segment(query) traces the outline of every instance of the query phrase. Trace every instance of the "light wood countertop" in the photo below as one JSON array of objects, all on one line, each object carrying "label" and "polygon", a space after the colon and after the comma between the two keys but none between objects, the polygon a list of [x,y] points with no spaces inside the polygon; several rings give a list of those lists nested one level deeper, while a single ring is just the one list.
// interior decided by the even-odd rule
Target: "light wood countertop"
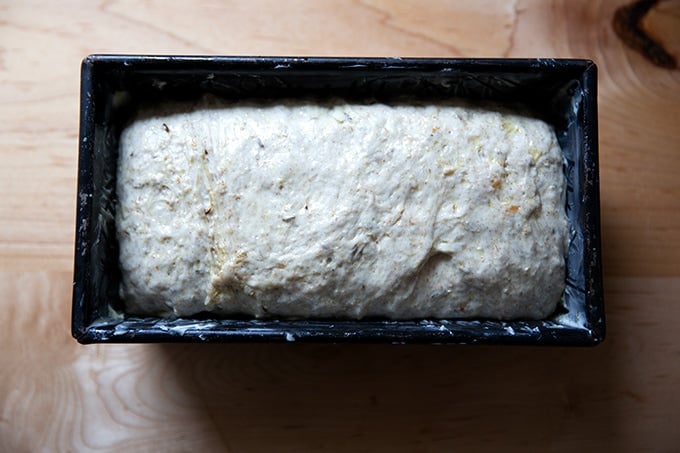
[{"label": "light wood countertop", "polygon": [[[658,67],[622,43],[613,31],[612,18],[621,1],[385,1],[229,1],[205,0],[179,3],[155,1],[0,1],[0,411],[0,452],[47,451],[497,451],[680,451],[680,70]],[[593,59],[599,66],[599,97],[602,228],[608,337],[602,345],[591,349],[500,347],[356,345],[78,345],[69,334],[75,212],[80,61],[89,53],[140,53],[251,55],[506,57],[576,57]],[[663,0],[641,22],[677,59],[680,55],[680,0]]]}]

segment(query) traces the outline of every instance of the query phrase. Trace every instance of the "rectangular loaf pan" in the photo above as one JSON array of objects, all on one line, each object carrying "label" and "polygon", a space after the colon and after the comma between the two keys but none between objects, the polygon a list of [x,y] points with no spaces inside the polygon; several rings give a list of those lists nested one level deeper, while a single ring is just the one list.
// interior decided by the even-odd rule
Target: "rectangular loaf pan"
[{"label": "rectangular loaf pan", "polygon": [[[533,345],[595,345],[603,340],[605,332],[601,263],[597,137],[597,70],[593,62],[586,60],[542,59],[453,59],[333,58],[91,55],[83,60],[81,79],[79,160],[72,321],[72,334],[80,343],[159,342],[206,342],[263,341],[528,344]],[[254,98],[337,97],[351,99],[392,99],[400,97],[440,100],[457,98],[477,102],[490,102],[526,110],[554,125],[563,151],[568,184],[566,208],[572,230],[567,259],[567,288],[560,309],[548,319],[540,321],[499,321],[482,319],[390,321],[384,320],[272,320],[203,318],[173,320],[124,316],[117,288],[120,276],[114,216],[116,171],[119,134],[141,102],[194,99],[207,94],[233,99]]]}]

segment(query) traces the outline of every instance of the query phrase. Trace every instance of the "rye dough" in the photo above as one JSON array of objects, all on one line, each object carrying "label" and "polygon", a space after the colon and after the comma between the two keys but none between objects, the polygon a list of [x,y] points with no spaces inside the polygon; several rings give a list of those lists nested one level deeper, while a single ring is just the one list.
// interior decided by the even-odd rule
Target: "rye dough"
[{"label": "rye dough", "polygon": [[552,128],[540,120],[488,110],[446,105],[402,105],[288,102],[263,104],[207,102],[145,110],[122,132],[118,159],[116,217],[122,276],[120,291],[130,314],[162,316],[189,316],[206,311],[224,315],[242,314],[260,317],[358,318],[376,316],[397,319],[482,317],[502,319],[543,318],[553,313],[565,289],[565,254],[568,232],[564,203],[563,157]]}]

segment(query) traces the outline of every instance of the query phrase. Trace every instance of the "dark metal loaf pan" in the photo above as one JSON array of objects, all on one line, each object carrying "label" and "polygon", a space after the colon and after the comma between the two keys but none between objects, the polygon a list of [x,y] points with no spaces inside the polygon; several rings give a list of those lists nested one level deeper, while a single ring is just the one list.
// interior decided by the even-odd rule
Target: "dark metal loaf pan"
[{"label": "dark metal loaf pan", "polygon": [[[82,343],[127,342],[198,342],[277,341],[434,343],[477,343],[554,345],[594,345],[603,340],[605,331],[601,263],[597,140],[597,67],[588,60],[525,59],[407,59],[160,56],[128,56],[92,55],[82,63],[78,191],[72,323],[72,335]],[[195,99],[209,93],[224,98],[266,98],[325,97],[391,99],[402,96],[432,100],[461,99],[494,103],[524,109],[554,125],[564,154],[568,184],[566,208],[572,229],[567,259],[567,288],[560,308],[549,319],[538,321],[500,321],[483,319],[390,321],[386,320],[273,320],[201,318],[173,320],[125,316],[118,292],[119,270],[114,216],[117,151],[121,129],[132,118],[139,103],[183,99]]]}]

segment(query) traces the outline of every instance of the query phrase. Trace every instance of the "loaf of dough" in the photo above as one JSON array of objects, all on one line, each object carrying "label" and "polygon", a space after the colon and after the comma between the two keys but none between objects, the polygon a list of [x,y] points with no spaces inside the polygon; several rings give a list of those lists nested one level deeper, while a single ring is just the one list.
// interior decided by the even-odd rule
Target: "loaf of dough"
[{"label": "loaf of dough", "polygon": [[174,105],[145,110],[121,134],[118,163],[116,219],[122,277],[120,292],[130,314],[162,316],[189,316],[202,312],[260,317],[342,318],[385,317],[394,319],[483,317],[501,319],[544,318],[554,311],[565,289],[565,250],[569,231],[564,206],[565,183],[562,154],[551,126],[539,120],[492,110],[449,105],[320,103],[288,101],[272,103],[226,102],[211,100],[192,105]]}]

